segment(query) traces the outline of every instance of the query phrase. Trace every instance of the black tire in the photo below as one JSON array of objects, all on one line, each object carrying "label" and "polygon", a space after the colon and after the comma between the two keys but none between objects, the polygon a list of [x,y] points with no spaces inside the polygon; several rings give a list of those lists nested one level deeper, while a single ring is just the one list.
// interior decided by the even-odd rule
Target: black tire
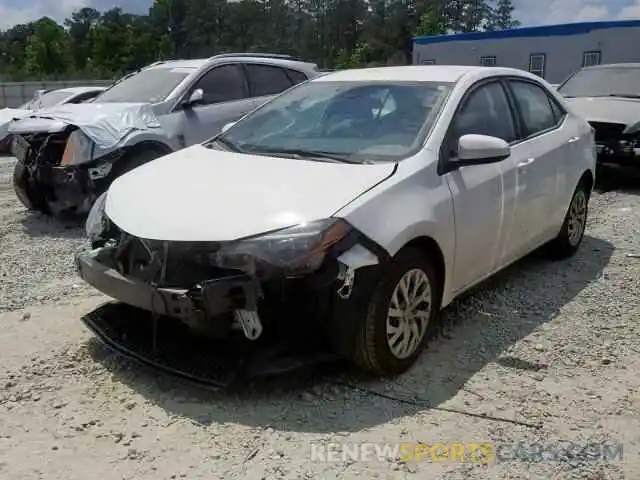
[{"label": "black tire", "polygon": [[[560,231],[556,238],[546,245],[546,251],[550,259],[559,260],[568,258],[572,256],[576,253],[580,246],[584,237],[588,215],[588,205],[591,193],[585,181],[581,181],[576,188],[573,194]],[[578,233],[575,233],[577,228],[579,228]]]},{"label": "black tire", "polygon": [[132,153],[121,159],[115,164],[110,174],[110,183],[117,178],[140,166],[165,155],[167,153],[156,148],[151,148],[149,149],[141,149],[136,152]]},{"label": "black tire", "polygon": [[[409,369],[415,362],[428,341],[433,335],[436,322],[440,310],[442,289],[434,263],[421,250],[407,247],[401,250],[393,260],[388,270],[380,281],[369,301],[367,311],[355,334],[355,343],[351,356],[351,360],[363,369],[375,374],[385,376],[392,376],[400,374]],[[387,317],[394,290],[404,276],[410,272],[417,269],[425,274],[431,290],[430,301],[431,306],[428,316],[428,320],[420,341],[410,355],[400,358],[392,352],[387,336]]]},{"label": "black tire", "polygon": [[46,214],[49,213],[46,200],[42,192],[34,191],[29,181],[29,174],[26,168],[21,163],[17,162],[14,167],[13,178],[13,184],[16,195],[19,200],[28,210],[35,211],[40,211]]}]

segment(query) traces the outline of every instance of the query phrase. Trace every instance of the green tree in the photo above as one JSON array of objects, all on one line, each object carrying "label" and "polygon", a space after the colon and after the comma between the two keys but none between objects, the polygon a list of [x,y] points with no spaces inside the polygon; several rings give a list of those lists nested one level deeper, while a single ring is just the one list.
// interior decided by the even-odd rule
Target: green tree
[{"label": "green tree", "polygon": [[521,25],[519,21],[513,18],[513,13],[515,9],[512,0],[498,0],[495,6],[490,9],[487,16],[486,30],[492,31],[493,30],[499,30],[513,28],[517,27]]},{"label": "green tree", "polygon": [[25,63],[24,68],[29,74],[48,76],[63,74],[70,69],[71,63],[69,44],[69,38],[67,32],[53,20],[47,17],[44,17],[35,23],[34,33],[28,39],[25,51]]}]

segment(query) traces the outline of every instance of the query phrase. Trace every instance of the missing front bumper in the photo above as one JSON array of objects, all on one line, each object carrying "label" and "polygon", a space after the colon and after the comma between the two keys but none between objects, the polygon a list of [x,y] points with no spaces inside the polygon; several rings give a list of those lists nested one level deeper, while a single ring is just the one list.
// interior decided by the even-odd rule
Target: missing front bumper
[{"label": "missing front bumper", "polygon": [[142,281],[124,276],[115,269],[101,263],[97,258],[101,249],[77,255],[76,261],[79,274],[82,279],[103,293],[128,305],[162,316],[174,318],[196,328],[209,322],[211,318],[231,313],[235,315],[235,320],[247,338],[255,341],[262,332],[262,326],[257,311],[257,298],[259,294],[255,280],[248,275],[240,274],[207,281],[191,289],[180,289],[156,287]]}]

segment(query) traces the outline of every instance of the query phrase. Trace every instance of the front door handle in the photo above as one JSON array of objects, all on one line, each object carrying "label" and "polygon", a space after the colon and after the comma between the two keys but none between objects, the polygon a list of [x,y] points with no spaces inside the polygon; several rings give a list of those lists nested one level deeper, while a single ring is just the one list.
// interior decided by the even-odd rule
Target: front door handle
[{"label": "front door handle", "polygon": [[525,160],[520,161],[517,165],[519,167],[524,167],[529,165],[535,161],[535,158],[532,157]]},{"label": "front door handle", "polygon": [[570,138],[569,137],[568,143],[573,143],[579,140],[581,138],[578,136],[574,136]]}]

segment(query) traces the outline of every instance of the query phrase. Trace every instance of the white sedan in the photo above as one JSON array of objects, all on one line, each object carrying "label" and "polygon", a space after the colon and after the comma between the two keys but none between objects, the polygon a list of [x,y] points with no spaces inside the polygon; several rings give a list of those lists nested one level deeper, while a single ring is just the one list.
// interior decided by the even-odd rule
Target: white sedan
[{"label": "white sedan", "polygon": [[365,369],[387,376],[405,372],[416,360],[431,334],[440,310],[465,291],[542,245],[557,259],[572,256],[583,240],[589,199],[594,183],[596,155],[593,131],[587,122],[572,112],[555,90],[537,76],[516,69],[456,66],[407,66],[348,70],[329,73],[292,88],[247,115],[210,140],[142,165],[116,180],[94,206],[85,226],[94,249],[77,257],[80,275],[97,289],[128,304],[194,325],[218,325],[227,335],[243,335],[250,341],[279,328],[300,337],[324,335],[333,348]]}]

